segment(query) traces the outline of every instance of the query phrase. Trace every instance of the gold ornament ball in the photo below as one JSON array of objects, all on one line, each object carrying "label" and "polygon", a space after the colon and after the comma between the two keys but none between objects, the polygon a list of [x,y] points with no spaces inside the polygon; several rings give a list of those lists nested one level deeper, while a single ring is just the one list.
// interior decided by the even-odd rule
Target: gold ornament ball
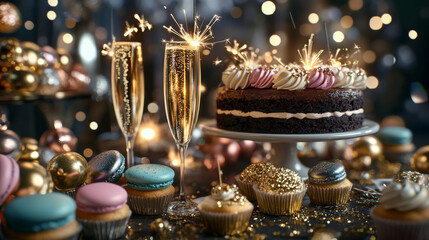
[{"label": "gold ornament ball", "polygon": [[43,133],[39,141],[41,147],[46,147],[56,153],[70,152],[75,150],[77,146],[77,142],[78,142],[77,138],[71,130],[65,127],[62,127],[62,124],[59,122],[55,124],[54,129],[50,129]]},{"label": "gold ornament ball", "polygon": [[0,2],[0,32],[5,33],[10,33],[15,31],[21,26],[22,22],[21,15],[18,8],[13,4],[8,2]]},{"label": "gold ornament ball", "polygon": [[429,144],[418,149],[411,158],[410,161],[411,166],[413,170],[418,171],[418,172],[428,174],[429,172]]},{"label": "gold ornament ball", "polygon": [[352,169],[361,171],[364,170],[368,170],[370,167],[372,163],[373,158],[367,155],[364,155],[360,156],[351,160],[351,167]]},{"label": "gold ornament ball", "polygon": [[23,64],[29,67],[34,71],[38,68],[39,64],[38,61],[40,57],[40,46],[35,43],[31,42],[21,42],[22,54],[22,60]]},{"label": "gold ornament ball", "polygon": [[382,146],[381,142],[375,137],[371,136],[367,136],[360,138],[355,142],[352,145],[352,158],[355,159],[360,157],[361,156],[368,156],[372,158],[373,160],[377,160],[381,158],[383,149]]},{"label": "gold ornament ball", "polygon": [[13,91],[14,90],[26,92],[31,92],[36,90],[38,86],[39,82],[39,79],[35,72],[30,69],[27,67],[15,67],[15,69],[10,72],[8,77],[8,81]]},{"label": "gold ornament ball", "polygon": [[51,181],[45,168],[37,163],[29,162],[25,162],[23,161],[18,163],[20,170],[20,180],[18,189],[14,195],[18,197],[36,194],[45,194],[53,191],[53,185]]},{"label": "gold ornament ball", "polygon": [[0,60],[1,70],[3,73],[8,71],[13,65],[18,64],[22,61],[22,49],[21,44],[19,40],[15,38],[3,38],[1,39],[0,40]]},{"label": "gold ornament ball", "polygon": [[84,183],[87,176],[88,170],[88,166],[87,162],[85,158],[79,154],[75,152],[59,153],[53,158],[52,158],[47,167],[48,172],[51,177],[54,184],[55,188],[60,191],[69,191],[74,189]]},{"label": "gold ornament ball", "polygon": [[40,153],[38,142],[37,140],[32,138],[25,137],[21,139],[22,145],[23,145],[22,152],[21,156],[19,160],[22,161],[26,161],[39,163]]},{"label": "gold ornament ball", "polygon": [[20,157],[22,150],[22,145],[21,141],[19,137],[16,133],[11,130],[0,130],[0,154],[8,155],[16,160]]}]

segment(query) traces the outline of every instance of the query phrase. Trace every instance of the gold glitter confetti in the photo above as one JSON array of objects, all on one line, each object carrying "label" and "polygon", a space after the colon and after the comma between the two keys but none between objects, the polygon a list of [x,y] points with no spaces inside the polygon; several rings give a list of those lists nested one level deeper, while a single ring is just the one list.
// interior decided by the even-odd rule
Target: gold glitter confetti
[{"label": "gold glitter confetti", "polygon": [[399,173],[394,176],[393,178],[393,182],[396,182],[401,183],[405,181],[406,180],[408,180],[412,182],[419,183],[423,175],[421,173],[414,171],[405,171],[400,173]]}]

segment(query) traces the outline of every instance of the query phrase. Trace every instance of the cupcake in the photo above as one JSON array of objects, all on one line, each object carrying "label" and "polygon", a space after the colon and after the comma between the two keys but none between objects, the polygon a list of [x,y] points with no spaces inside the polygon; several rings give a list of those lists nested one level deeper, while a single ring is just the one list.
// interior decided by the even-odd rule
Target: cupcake
[{"label": "cupcake", "polygon": [[289,169],[283,168],[277,168],[259,181],[259,184],[253,186],[261,212],[272,215],[288,215],[299,211],[306,191],[306,187],[301,178],[297,173]]},{"label": "cupcake", "polygon": [[346,173],[343,165],[340,163],[324,161],[309,169],[308,174],[309,178],[306,182],[308,188],[307,193],[312,203],[322,205],[334,205],[343,204],[348,201],[350,192],[352,188],[352,184],[346,177]]},{"label": "cupcake", "polygon": [[9,156],[0,154],[0,206],[3,205],[12,193],[17,190],[17,189],[19,185],[20,174],[19,170],[19,166],[15,160]]},{"label": "cupcake", "polygon": [[398,162],[404,164],[409,164],[411,156],[415,149],[415,147],[412,141],[412,132],[408,128],[402,127],[384,127],[379,130],[378,137],[383,145],[383,154],[386,160],[393,162]]},{"label": "cupcake", "polygon": [[258,183],[262,177],[266,175],[271,173],[275,169],[274,165],[268,162],[259,162],[250,165],[243,170],[241,174],[236,176],[235,178],[236,180],[241,193],[246,196],[248,200],[252,201],[256,200],[256,196],[253,189],[253,185]]},{"label": "cupcake", "polygon": [[76,214],[78,221],[83,225],[83,237],[91,239],[116,239],[125,234],[127,224],[131,215],[130,207],[126,204],[127,200],[127,192],[121,187],[112,183],[100,182],[86,185],[78,189],[76,197],[76,201],[77,209]]},{"label": "cupcake", "polygon": [[50,193],[44,195],[38,194],[17,198],[6,204],[3,213],[5,222],[4,227],[4,232],[7,239],[24,240],[51,240],[56,239],[67,240],[78,239],[81,227],[75,219],[76,204],[72,198],[62,193]]},{"label": "cupcake", "polygon": [[409,181],[405,181],[402,183],[394,183],[382,190],[381,204],[371,210],[371,217],[375,223],[377,236],[380,240],[387,239],[391,240],[400,239],[429,239],[429,190],[425,186]]},{"label": "cupcake", "polygon": [[206,197],[197,205],[200,212],[202,221],[209,231],[215,235],[221,235],[219,236],[237,234],[245,230],[248,224],[254,207],[243,195],[241,195],[235,185],[230,186],[230,185],[222,184],[212,188],[211,195]]},{"label": "cupcake", "polygon": [[172,185],[175,175],[174,170],[166,166],[158,164],[142,164],[131,167],[124,173],[127,184],[125,188],[128,193],[128,203],[134,213],[145,215],[154,215],[163,213],[166,209],[173,198],[175,190]]}]

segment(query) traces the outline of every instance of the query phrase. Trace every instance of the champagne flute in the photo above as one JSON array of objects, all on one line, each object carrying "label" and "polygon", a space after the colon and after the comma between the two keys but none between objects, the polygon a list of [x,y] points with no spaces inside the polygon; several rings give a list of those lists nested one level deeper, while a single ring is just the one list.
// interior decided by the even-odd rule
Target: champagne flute
[{"label": "champagne flute", "polygon": [[168,209],[168,213],[172,215],[181,216],[193,215],[196,211],[195,204],[187,201],[184,191],[185,157],[188,145],[198,118],[200,103],[200,93],[201,77],[199,48],[186,42],[167,42],[165,47],[164,70],[164,101],[168,125],[178,148],[181,163],[180,168],[180,186],[179,199],[171,203]]},{"label": "champagne flute", "polygon": [[113,50],[112,69],[111,83],[112,87],[112,94],[114,109],[117,121],[120,128],[125,137],[126,141],[127,161],[126,168],[130,168],[134,163],[134,155],[133,150],[135,137],[139,127],[143,113],[144,99],[144,85],[143,62],[142,50],[141,43],[137,42],[114,42],[112,46]]}]

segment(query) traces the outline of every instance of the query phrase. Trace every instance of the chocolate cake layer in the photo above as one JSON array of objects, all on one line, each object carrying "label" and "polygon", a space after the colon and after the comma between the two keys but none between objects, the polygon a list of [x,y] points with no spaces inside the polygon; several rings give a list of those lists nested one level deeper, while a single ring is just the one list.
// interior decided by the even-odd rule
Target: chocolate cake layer
[{"label": "chocolate cake layer", "polygon": [[363,93],[361,90],[343,89],[328,89],[324,90],[314,89],[296,90],[294,91],[270,89],[261,89],[249,88],[241,90],[236,90],[220,87],[217,94],[217,109],[228,110],[240,110],[244,112],[257,111],[266,113],[275,112],[304,113],[322,113],[327,112],[355,110],[363,107]]},{"label": "chocolate cake layer", "polygon": [[361,90],[343,89],[333,89],[321,90],[309,89],[293,91],[270,89],[258,89],[250,88],[242,90],[235,90],[219,87],[217,95],[217,110],[216,119],[218,128],[235,131],[259,133],[298,134],[326,133],[341,132],[357,129],[361,127],[364,119],[363,108],[363,93]]}]

